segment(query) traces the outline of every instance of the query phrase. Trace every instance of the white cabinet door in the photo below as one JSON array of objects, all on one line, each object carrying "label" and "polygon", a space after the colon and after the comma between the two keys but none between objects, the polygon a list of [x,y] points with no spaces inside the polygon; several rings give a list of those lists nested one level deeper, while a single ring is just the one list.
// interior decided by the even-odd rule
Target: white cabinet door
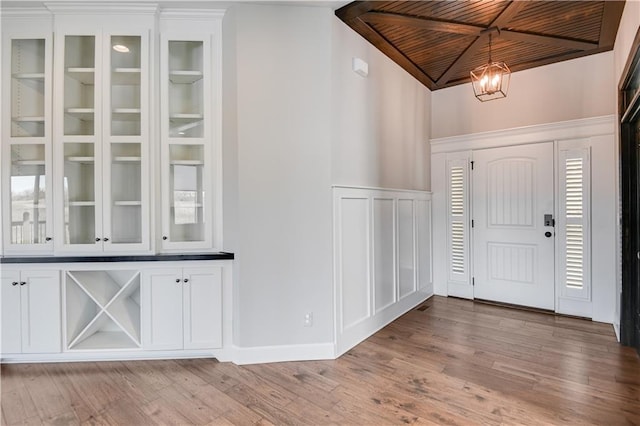
[{"label": "white cabinet door", "polygon": [[21,276],[21,320],[22,353],[48,353],[61,351],[61,315],[60,282],[59,271],[49,270],[47,271],[22,271]]},{"label": "white cabinet door", "polygon": [[222,267],[211,268],[185,269],[183,276],[184,286],[183,300],[184,318],[184,349],[201,349],[218,348],[222,346]]},{"label": "white cabinet door", "polygon": [[211,267],[209,268],[183,268],[150,270],[144,272],[141,290],[142,340],[143,349],[148,350],[210,349],[222,347],[222,267]]},{"label": "white cabinet door", "polygon": [[169,350],[174,349],[182,349],[183,343],[183,322],[182,295],[183,291],[182,272],[181,268],[144,271],[141,290],[142,339],[143,349]]},{"label": "white cabinet door", "polygon": [[2,353],[21,353],[21,329],[20,324],[21,320],[20,309],[20,278],[18,272],[3,272],[1,280],[1,347],[0,349]]},{"label": "white cabinet door", "polygon": [[38,271],[8,272],[2,274],[2,353],[53,353],[61,351],[61,308],[59,271]]}]

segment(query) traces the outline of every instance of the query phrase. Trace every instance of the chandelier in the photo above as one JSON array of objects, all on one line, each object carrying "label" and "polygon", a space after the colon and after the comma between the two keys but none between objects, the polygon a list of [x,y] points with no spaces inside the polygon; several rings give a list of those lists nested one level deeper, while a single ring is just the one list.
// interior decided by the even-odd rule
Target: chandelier
[{"label": "chandelier", "polygon": [[493,62],[491,56],[492,41],[490,32],[489,37],[489,59],[488,63],[476,68],[470,72],[471,81],[475,96],[482,102],[506,97],[509,85],[511,71],[505,62]]}]

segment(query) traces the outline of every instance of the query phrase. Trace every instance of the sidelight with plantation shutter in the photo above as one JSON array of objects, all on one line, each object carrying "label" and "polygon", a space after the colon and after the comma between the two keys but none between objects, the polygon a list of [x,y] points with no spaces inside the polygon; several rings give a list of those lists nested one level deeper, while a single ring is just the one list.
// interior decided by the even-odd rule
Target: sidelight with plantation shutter
[{"label": "sidelight with plantation shutter", "polygon": [[468,160],[452,160],[448,162],[447,172],[448,192],[448,233],[449,281],[468,282],[469,272],[469,258],[468,254],[469,234],[469,219],[467,196],[468,198]]},{"label": "sidelight with plantation shutter", "polygon": [[586,300],[590,300],[591,293],[590,246],[590,161],[589,148],[579,148],[581,149],[561,150],[559,154],[560,214],[558,223],[559,241],[561,259],[560,266],[560,275],[561,295],[565,297]]}]

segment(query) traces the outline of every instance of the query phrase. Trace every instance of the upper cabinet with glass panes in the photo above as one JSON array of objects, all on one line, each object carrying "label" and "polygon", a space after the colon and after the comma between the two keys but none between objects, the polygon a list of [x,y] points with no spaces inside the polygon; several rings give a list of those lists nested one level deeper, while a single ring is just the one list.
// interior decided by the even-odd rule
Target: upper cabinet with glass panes
[{"label": "upper cabinet with glass panes", "polygon": [[[2,231],[0,254],[42,253],[60,255],[138,254],[167,251],[222,251],[221,228],[221,25],[224,11],[186,8],[164,8],[159,4],[121,2],[116,5],[72,0],[33,5],[28,10],[14,3],[1,6],[2,57],[0,98]],[[159,206],[152,214],[150,205]],[[151,64],[160,65],[156,73]]]},{"label": "upper cabinet with glass panes", "polygon": [[184,12],[175,16],[170,12],[160,13],[160,22],[161,146],[162,219],[159,232],[160,246],[163,251],[202,250],[221,249],[220,215],[221,211],[220,194],[221,190],[220,181],[221,159],[219,155],[221,134],[220,109],[220,86],[221,64],[220,58],[221,38],[220,15],[215,11],[187,16]]},{"label": "upper cabinet with glass panes", "polygon": [[6,20],[3,15],[2,26],[2,119],[2,176],[3,234],[2,245],[6,254],[53,252],[52,199],[52,112],[51,108],[52,90],[52,61],[53,43],[51,23],[45,18],[32,17],[30,21],[32,31],[25,31],[26,20]]},{"label": "upper cabinet with glass panes", "polygon": [[150,192],[149,139],[150,129],[149,94],[150,32],[154,24],[153,13],[141,20],[139,15],[129,29],[123,30],[122,25],[111,21],[131,21],[132,17],[115,15],[107,19],[79,23],[73,13],[56,20],[56,58],[64,59],[54,64],[54,76],[60,96],[54,99],[54,120],[56,124],[54,155],[56,161],[55,186],[58,191],[55,198],[56,233],[62,237],[56,240],[56,252],[79,253],[125,252],[140,253],[150,251],[149,204]]}]

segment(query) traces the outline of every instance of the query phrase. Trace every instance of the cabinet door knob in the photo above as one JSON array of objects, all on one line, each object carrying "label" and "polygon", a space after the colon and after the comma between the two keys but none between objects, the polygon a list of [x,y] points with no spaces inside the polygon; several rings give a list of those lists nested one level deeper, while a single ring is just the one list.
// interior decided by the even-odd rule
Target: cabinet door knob
[{"label": "cabinet door knob", "polygon": [[102,240],[100,238],[96,238],[95,241],[98,242]]},{"label": "cabinet door knob", "polygon": [[18,284],[18,282],[12,282],[12,286],[17,286]]},{"label": "cabinet door knob", "polygon": [[187,278],[186,278],[182,281],[185,283],[186,283],[190,280]]},{"label": "cabinet door knob", "polygon": [[27,283],[25,281],[21,281],[20,284],[22,286],[26,285]]},{"label": "cabinet door knob", "polygon": [[181,281],[180,278],[176,278],[175,282],[178,283],[182,282]]},{"label": "cabinet door knob", "polygon": [[167,240],[169,238],[167,236],[163,236],[162,238],[163,240]]},{"label": "cabinet door knob", "polygon": [[47,242],[52,240],[52,237],[47,237],[46,236],[45,241],[47,241]]},{"label": "cabinet door knob", "polygon": [[104,243],[105,242],[109,241],[109,238],[105,237],[106,238],[103,238]]}]

